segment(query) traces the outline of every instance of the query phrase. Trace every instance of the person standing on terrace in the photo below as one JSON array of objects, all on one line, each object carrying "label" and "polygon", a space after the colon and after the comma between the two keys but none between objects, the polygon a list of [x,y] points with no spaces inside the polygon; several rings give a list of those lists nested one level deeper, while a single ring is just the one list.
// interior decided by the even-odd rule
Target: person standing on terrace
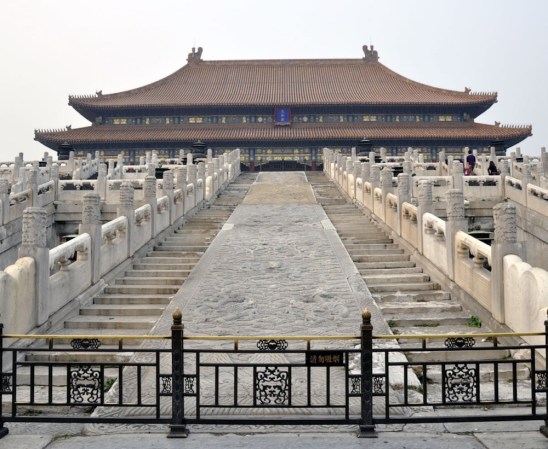
[{"label": "person standing on terrace", "polygon": [[471,149],[470,149],[466,158],[467,167],[467,171],[466,174],[468,175],[472,175],[474,174],[474,170],[476,163],[476,159]]}]

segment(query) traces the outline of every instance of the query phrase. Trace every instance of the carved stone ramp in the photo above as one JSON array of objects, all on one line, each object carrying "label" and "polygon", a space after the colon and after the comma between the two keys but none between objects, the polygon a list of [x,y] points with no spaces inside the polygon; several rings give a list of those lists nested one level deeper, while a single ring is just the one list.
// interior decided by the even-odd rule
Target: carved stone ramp
[{"label": "carved stone ramp", "polygon": [[[163,314],[152,333],[159,335],[169,335],[174,311],[178,307],[182,312],[185,335],[229,335],[252,336],[277,335],[358,335],[361,323],[361,312],[365,306],[372,311],[376,328],[386,333],[388,329],[364,282],[323,209],[316,201],[313,191],[304,173],[273,173],[261,172],[243,201],[235,210]],[[200,386],[203,401],[207,401],[212,392],[202,380]],[[98,414],[115,414],[120,412],[101,409]],[[284,410],[295,415],[311,411]],[[131,413],[147,413],[146,409],[132,409]],[[127,382],[123,393],[131,394]],[[233,384],[227,383],[226,388],[233,389]],[[278,354],[285,361],[286,355]]]}]

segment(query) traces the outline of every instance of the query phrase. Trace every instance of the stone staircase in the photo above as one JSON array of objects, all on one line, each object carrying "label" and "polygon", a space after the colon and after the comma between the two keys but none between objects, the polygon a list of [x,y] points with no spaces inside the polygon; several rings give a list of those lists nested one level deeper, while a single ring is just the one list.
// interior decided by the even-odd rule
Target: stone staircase
[{"label": "stone staircase", "polygon": [[[104,363],[126,360],[131,357],[131,353],[116,353],[120,337],[130,335],[147,335],[215,237],[247,192],[256,175],[249,176],[243,175],[225,189],[213,203],[200,210],[184,224],[167,237],[145,256],[135,260],[131,268],[113,280],[102,293],[94,297],[90,305],[82,307],[77,314],[65,320],[63,328],[52,331],[53,334],[66,334],[68,339],[62,340],[54,345],[63,351],[28,353],[27,360],[37,362],[57,361],[62,362],[83,360]],[[88,338],[101,338],[101,349],[113,349],[113,352],[69,352],[72,335],[84,335]],[[36,383],[46,385],[49,379],[46,366],[37,368],[33,374]],[[62,368],[58,373],[54,373],[54,385],[66,385],[66,371]],[[141,339],[124,340],[124,348],[137,347],[142,343]],[[22,370],[19,373],[19,381],[29,375]]]},{"label": "stone staircase", "polygon": [[[410,255],[396,243],[370,218],[365,215],[354,205],[347,202],[334,183],[330,182],[323,174],[310,173],[308,176],[316,195],[317,201],[321,204],[337,231],[349,254],[363,278],[394,335],[421,335],[464,334],[489,333],[490,329],[476,326],[480,324],[463,305],[437,284],[411,259]],[[418,352],[406,351],[406,357],[410,362],[459,360],[455,352],[447,351]],[[508,352],[499,350],[463,351],[459,359],[474,360],[487,359],[500,360],[511,356]],[[420,348],[420,340],[407,338],[397,338],[401,348]],[[476,338],[474,347],[492,347],[492,342]],[[434,346],[443,347],[444,340],[431,338],[425,339]],[[528,377],[530,371],[525,366],[517,374],[523,379]],[[440,377],[435,371],[429,371],[428,379]],[[508,367],[509,376],[512,370]],[[500,372],[504,377],[504,369]]]}]

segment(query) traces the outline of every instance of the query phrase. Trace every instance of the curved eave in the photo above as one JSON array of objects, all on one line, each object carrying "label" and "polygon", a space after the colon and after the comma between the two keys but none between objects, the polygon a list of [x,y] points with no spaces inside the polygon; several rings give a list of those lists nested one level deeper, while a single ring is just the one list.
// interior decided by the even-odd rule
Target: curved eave
[{"label": "curved eave", "polygon": [[424,110],[438,111],[442,114],[446,109],[467,112],[472,118],[476,118],[490,108],[496,100],[483,100],[473,103],[462,104],[448,103],[386,102],[355,103],[347,102],[324,104],[326,103],[280,103],[248,104],[238,103],[218,105],[214,104],[153,104],[130,106],[102,106],[72,103],[71,104],[76,111],[91,122],[95,121],[96,117],[100,116],[104,117],[110,114],[123,115],[129,117],[146,115],[148,110],[153,115],[157,115],[164,111],[166,115],[172,115],[174,110],[189,111],[198,108],[211,108],[227,110],[231,108],[245,109],[270,107],[274,108],[278,106],[319,108],[342,107],[350,108],[355,107],[366,108],[386,108],[390,110],[398,110],[407,111],[416,109],[417,111]]},{"label": "curved eave", "polygon": [[240,144],[247,141],[306,142],[315,141],[319,142],[359,140],[364,137],[379,141],[471,141],[488,141],[500,139],[506,142],[509,147],[531,135],[531,127],[504,127],[474,123],[460,123],[439,125],[417,124],[409,126],[379,124],[371,126],[355,125],[296,125],[289,127],[275,127],[268,125],[252,125],[227,126],[196,125],[188,126],[166,125],[131,126],[94,126],[62,131],[37,131],[34,139],[55,150],[61,143],[66,142],[75,146],[82,145],[102,145],[116,143],[131,146],[141,143],[158,144],[177,142],[190,142],[201,140],[213,145],[217,142],[232,142]]}]

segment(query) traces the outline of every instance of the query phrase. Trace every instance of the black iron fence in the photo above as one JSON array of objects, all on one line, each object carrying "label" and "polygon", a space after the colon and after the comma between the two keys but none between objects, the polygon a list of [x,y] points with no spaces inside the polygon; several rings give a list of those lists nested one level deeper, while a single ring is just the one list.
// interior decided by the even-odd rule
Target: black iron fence
[{"label": "black iron fence", "polygon": [[[548,420],[545,356],[548,332],[523,334],[538,339],[540,344],[509,344],[518,334],[419,335],[374,336],[369,312],[363,312],[360,336],[285,336],[250,337],[236,336],[199,337],[184,335],[181,313],[176,311],[170,336],[132,336],[2,335],[0,342],[2,375],[0,433],[5,436],[9,422],[60,422],[170,424],[169,437],[186,437],[192,424],[269,425],[356,425],[359,437],[374,437],[376,424],[520,420]],[[506,406],[506,413],[494,412]]]}]

